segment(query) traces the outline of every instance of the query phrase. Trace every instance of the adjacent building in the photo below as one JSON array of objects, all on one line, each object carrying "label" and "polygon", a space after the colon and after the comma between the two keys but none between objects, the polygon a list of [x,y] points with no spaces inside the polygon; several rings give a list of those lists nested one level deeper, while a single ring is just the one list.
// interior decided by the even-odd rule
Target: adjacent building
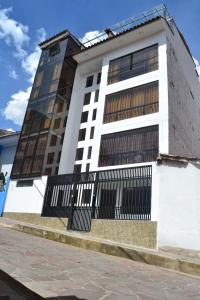
[{"label": "adjacent building", "polygon": [[[123,241],[149,247],[168,245],[200,249],[200,238],[195,235],[200,229],[200,223],[196,214],[185,221],[185,217],[176,224],[178,212],[172,209],[166,209],[166,214],[161,221],[163,210],[163,198],[159,198],[167,188],[166,196],[176,198],[175,191],[176,181],[171,188],[163,181],[162,168],[168,177],[173,175],[166,161],[175,162],[180,169],[180,157],[184,157],[188,164],[187,157],[200,157],[200,84],[192,56],[183,36],[168,13],[165,5],[154,9],[136,19],[128,20],[107,29],[98,36],[83,44],[67,30],[40,44],[42,52],[25,117],[12,171],[12,181],[6,204],[5,211],[10,217],[12,213],[25,214],[32,213],[45,216],[69,218],[68,228],[74,230],[86,230],[104,236],[118,240],[123,236]],[[183,229],[187,221],[190,234],[190,243],[185,242],[188,232],[183,234]],[[134,235],[142,236],[139,242],[134,240]],[[198,199],[193,198],[193,206],[198,205]],[[156,160],[160,156],[159,162],[166,162],[161,167]],[[198,165],[198,159],[190,159],[194,164]],[[185,237],[179,240],[180,231]],[[169,232],[163,231],[171,224]],[[184,210],[184,204],[180,209],[179,214]],[[125,240],[123,232],[128,232]],[[182,195],[183,202],[188,200]],[[178,157],[171,160],[166,158],[172,157]],[[191,218],[196,225],[191,225]],[[197,171],[195,176],[200,176]],[[164,159],[161,153],[166,155]]]},{"label": "adjacent building", "polygon": [[17,145],[20,133],[19,132],[15,132],[4,130],[0,130],[0,173],[2,173],[7,176],[6,177],[6,183],[4,187],[0,192],[0,216],[2,215],[6,199],[6,197],[9,185],[10,177],[11,172],[14,158]]}]

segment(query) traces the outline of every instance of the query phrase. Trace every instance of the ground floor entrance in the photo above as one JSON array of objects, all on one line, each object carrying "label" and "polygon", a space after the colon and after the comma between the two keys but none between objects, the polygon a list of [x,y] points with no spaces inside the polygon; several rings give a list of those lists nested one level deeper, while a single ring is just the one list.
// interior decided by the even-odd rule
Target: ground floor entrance
[{"label": "ground floor entrance", "polygon": [[67,229],[85,231],[90,231],[92,219],[104,219],[127,220],[151,220],[151,198],[152,166],[143,166],[141,167],[119,169],[104,171],[52,176],[48,178],[43,207],[42,216],[53,217],[65,217],[69,218],[69,225]]}]

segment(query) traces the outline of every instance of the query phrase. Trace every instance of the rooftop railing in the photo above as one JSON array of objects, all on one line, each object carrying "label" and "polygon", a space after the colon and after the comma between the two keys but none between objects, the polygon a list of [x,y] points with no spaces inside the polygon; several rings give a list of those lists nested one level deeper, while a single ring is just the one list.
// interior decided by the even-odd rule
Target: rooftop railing
[{"label": "rooftop railing", "polygon": [[82,44],[87,48],[95,44],[108,39],[108,38],[112,36],[116,36],[116,35],[132,28],[157,17],[161,17],[166,19],[169,23],[171,19],[171,18],[165,5],[161,3],[161,5],[155,7],[149,10],[144,12],[138,16],[136,17],[131,17],[115,24],[106,29],[99,31],[91,31],[91,34],[81,39]]}]

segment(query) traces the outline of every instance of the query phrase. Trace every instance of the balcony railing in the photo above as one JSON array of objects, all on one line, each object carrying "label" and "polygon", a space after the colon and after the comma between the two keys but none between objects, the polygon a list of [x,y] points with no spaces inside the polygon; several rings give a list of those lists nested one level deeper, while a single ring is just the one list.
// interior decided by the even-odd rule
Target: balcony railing
[{"label": "balcony railing", "polygon": [[144,74],[158,69],[158,60],[157,62],[158,57],[156,56],[149,58],[155,61],[151,62],[150,63],[149,59],[144,60],[134,64],[131,66],[122,67],[114,70],[109,70],[108,77],[108,84],[116,83],[117,82],[127,79]]},{"label": "balcony railing", "polygon": [[132,107],[114,112],[106,113],[104,115],[104,123],[108,123],[126,119],[144,115],[153,113],[158,112],[159,107],[159,103],[158,101],[147,104],[133,107]]}]

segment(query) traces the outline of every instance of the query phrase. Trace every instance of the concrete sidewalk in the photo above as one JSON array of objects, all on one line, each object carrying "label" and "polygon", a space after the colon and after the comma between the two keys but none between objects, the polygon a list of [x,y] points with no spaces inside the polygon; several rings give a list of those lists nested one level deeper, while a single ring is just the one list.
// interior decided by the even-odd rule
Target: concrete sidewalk
[{"label": "concrete sidewalk", "polygon": [[190,276],[141,263],[130,260],[83,249],[29,235],[9,228],[4,224],[0,229],[0,268],[10,276],[40,297],[51,300],[61,299],[76,300],[80,299],[85,300],[180,300],[200,300],[200,278]]}]

